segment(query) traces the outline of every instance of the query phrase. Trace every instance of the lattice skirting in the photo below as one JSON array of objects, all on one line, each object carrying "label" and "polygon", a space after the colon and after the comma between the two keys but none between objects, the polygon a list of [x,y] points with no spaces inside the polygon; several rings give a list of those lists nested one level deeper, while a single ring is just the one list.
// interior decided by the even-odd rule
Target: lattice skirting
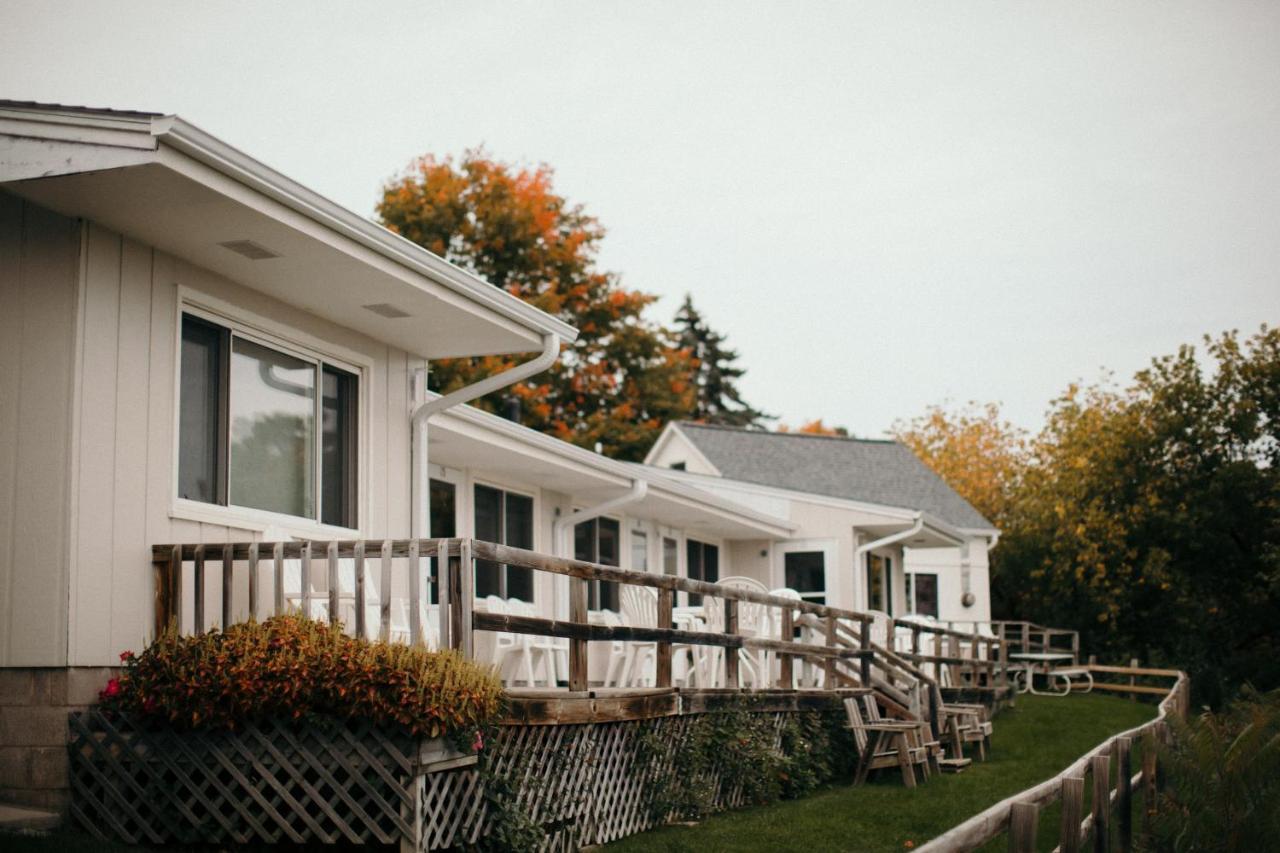
[{"label": "lattice skirting", "polygon": [[[90,711],[71,715],[72,815],[97,837],[136,843],[237,843],[260,842],[402,844],[402,849],[435,850],[475,843],[487,830],[490,819],[479,772],[471,767],[427,773],[417,760],[423,743],[358,722],[335,722],[322,726],[273,723],[233,733],[176,733],[138,728],[126,720]],[[546,850],[566,850],[615,840],[657,826],[666,816],[655,814],[653,780],[670,773],[695,714],[618,722],[504,727],[490,757],[495,773],[505,779],[523,811],[547,833]],[[704,781],[713,810],[742,805],[742,788],[713,770]],[[778,749],[785,720],[803,711],[758,712],[769,716]]]}]

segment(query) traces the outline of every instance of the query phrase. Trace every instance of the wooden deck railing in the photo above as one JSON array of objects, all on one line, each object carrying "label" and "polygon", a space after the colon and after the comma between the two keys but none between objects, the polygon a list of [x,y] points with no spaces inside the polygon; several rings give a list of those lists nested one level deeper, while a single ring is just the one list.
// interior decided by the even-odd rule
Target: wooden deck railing
[{"label": "wooden deck railing", "polygon": [[[392,631],[392,590],[398,586],[406,591],[407,641],[418,644],[426,637],[421,604],[428,584],[437,583],[440,645],[474,655],[474,631],[494,631],[564,638],[569,642],[569,689],[587,690],[587,654],[591,641],[653,642],[656,646],[656,686],[671,686],[673,645],[714,646],[730,650],[764,650],[778,657],[777,685],[791,687],[795,661],[807,661],[822,668],[827,685],[871,683],[873,669],[887,666],[871,648],[872,615],[730,586],[664,575],[634,572],[470,539],[413,539],[154,545],[156,631],[175,623],[181,631],[195,633],[251,616],[259,618],[292,610],[337,615],[345,601],[352,608],[355,634],[390,639]],[[474,610],[474,560],[485,560],[569,578],[568,620]],[[658,618],[655,626],[591,624],[587,616],[587,582],[602,581],[652,588],[656,593]],[[671,627],[675,593],[683,591],[724,601],[723,631],[682,630]],[[738,609],[744,601],[775,609],[777,637],[751,636],[738,632]],[[739,655],[724,654],[725,684],[738,685]],[[369,581],[370,571],[377,575],[377,626],[368,624],[367,604],[374,600]],[[793,636],[798,627],[810,628],[807,641]],[[312,590],[317,576],[326,579],[321,592]],[[354,589],[344,591],[344,577]]]},{"label": "wooden deck railing", "polygon": [[1078,631],[1049,627],[1026,621],[1006,620],[994,620],[989,622],[981,623],[969,621],[963,622],[956,621],[944,623],[949,627],[960,627],[966,630],[976,630],[979,625],[989,626],[991,631],[1000,639],[1008,642],[1012,652],[1043,653],[1059,652],[1071,654],[1073,665],[1080,664],[1080,640]]},{"label": "wooden deck railing", "polygon": [[[972,623],[971,632],[957,630],[948,623],[948,627],[909,620],[894,620],[894,630],[910,630],[910,650],[898,649],[896,653],[923,669],[932,668],[931,677],[940,683],[944,681],[943,667],[948,666],[958,682],[952,686],[988,687],[1003,690],[1008,687],[1008,642],[999,636],[992,637],[979,632],[979,623]],[[922,634],[932,637],[932,653],[925,654],[922,642]]]},{"label": "wooden deck railing", "polygon": [[[1147,807],[1143,813],[1149,815],[1154,809],[1157,757],[1153,744],[1167,739],[1167,719],[1185,716],[1189,708],[1190,685],[1187,675],[1181,671],[1102,666],[1090,666],[1091,671],[1108,674],[1174,679],[1172,685],[1160,689],[1164,696],[1153,720],[1107,739],[1056,776],[997,803],[918,848],[921,853],[936,853],[973,850],[1007,832],[1010,853],[1027,853],[1036,849],[1039,811],[1056,802],[1061,802],[1060,845],[1054,849],[1069,853],[1081,850],[1092,833],[1095,850],[1109,851],[1113,817],[1122,850],[1132,850],[1132,792],[1141,788]],[[1150,735],[1150,741],[1142,754],[1142,770],[1132,775],[1132,750],[1134,742]],[[1086,778],[1092,778],[1091,812],[1085,816],[1083,799]],[[1111,758],[1115,756],[1117,768],[1114,786],[1111,775]],[[1132,690],[1131,684],[1110,684],[1113,689]]]}]

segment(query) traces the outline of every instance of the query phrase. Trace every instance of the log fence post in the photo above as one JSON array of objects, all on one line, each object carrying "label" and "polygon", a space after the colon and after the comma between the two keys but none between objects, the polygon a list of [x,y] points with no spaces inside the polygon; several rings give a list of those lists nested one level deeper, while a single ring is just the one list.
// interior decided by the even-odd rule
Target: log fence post
[{"label": "log fence post", "polygon": [[1019,802],[1012,805],[1010,809],[1008,837],[1010,853],[1034,853],[1038,828],[1039,809],[1035,802]]},{"label": "log fence post", "polygon": [[[588,688],[588,641],[571,637],[569,641],[569,690],[575,692],[585,692]],[[588,620],[587,583],[584,578],[573,577],[569,578],[569,617],[571,622],[578,624],[586,624]]]},{"label": "log fence post", "polygon": [[459,590],[458,627],[459,635],[456,646],[466,659],[474,659],[474,632],[472,618],[474,599],[475,572],[472,549],[473,541],[469,539],[461,539],[459,543],[459,563],[458,584]]},{"label": "log fence post", "polygon": [[205,547],[202,543],[195,547],[193,570],[193,634],[197,636],[202,635],[205,630],[204,611],[205,559]]},{"label": "log fence post", "polygon": [[[793,656],[785,653],[779,653],[779,678],[778,687],[784,689],[794,689],[794,671],[795,661]],[[794,642],[794,630],[793,611],[790,606],[780,607],[780,640],[786,642]]]},{"label": "log fence post", "polygon": [[[724,648],[725,660],[725,686],[730,689],[738,689],[740,685],[739,672],[740,658],[739,649],[733,646]],[[723,603],[725,612],[725,622],[724,629],[726,634],[735,636],[738,632],[738,600],[730,598],[726,598]]]},{"label": "log fence post", "polygon": [[234,581],[234,555],[232,543],[225,543],[222,549],[221,564],[222,575],[221,580],[221,601],[220,627],[224,632],[232,620],[232,612]]},{"label": "log fence post", "polygon": [[1144,740],[1142,761],[1143,812],[1142,829],[1144,838],[1149,838],[1152,828],[1152,823],[1157,807],[1158,743],[1154,737],[1149,737]]},{"label": "log fence post", "polygon": [[340,584],[340,569],[338,551],[338,543],[335,539],[327,543],[326,556],[328,576],[328,621],[331,625],[339,623],[340,595],[341,591]]},{"label": "log fence post", "polygon": [[[860,662],[860,687],[871,688],[871,660],[870,655],[872,643],[871,631],[872,626],[870,621],[865,620],[861,622],[860,637],[860,649],[861,653]],[[832,689],[832,685],[828,685],[828,689]]]},{"label": "log fence post", "polygon": [[1093,756],[1091,761],[1092,783],[1092,808],[1094,839],[1093,850],[1097,853],[1109,853],[1110,847],[1110,757],[1107,753]]},{"label": "log fence post", "polygon": [[1119,850],[1123,853],[1131,853],[1133,830],[1132,825],[1132,793],[1131,738],[1120,736],[1117,740],[1117,797],[1116,802]]},{"label": "log fence post", "polygon": [[1084,776],[1067,776],[1061,780],[1061,804],[1060,849],[1061,853],[1079,853],[1080,847],[1081,825],[1083,814]]},{"label": "log fence post", "polygon": [[[421,597],[422,578],[421,561],[421,541],[415,538],[409,541],[408,548],[408,587],[409,609],[409,643],[415,646],[421,643],[423,635]],[[454,648],[460,648],[455,643]]]}]

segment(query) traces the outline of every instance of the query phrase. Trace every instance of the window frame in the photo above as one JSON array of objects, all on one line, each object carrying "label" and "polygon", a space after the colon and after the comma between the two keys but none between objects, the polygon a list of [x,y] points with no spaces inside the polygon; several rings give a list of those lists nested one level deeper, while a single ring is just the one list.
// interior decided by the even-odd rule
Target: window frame
[{"label": "window frame", "polygon": [[[629,539],[625,545],[623,541],[628,526],[623,516],[605,514],[584,520],[572,526],[574,559],[578,559],[576,546],[577,528],[583,525],[592,525],[595,532],[595,539],[593,543],[593,557],[586,562],[599,563],[600,544],[600,521],[609,521],[617,526],[618,534],[617,546],[618,550],[617,565],[610,567],[621,569],[624,558],[629,561]],[[605,597],[604,590],[609,589],[615,590],[618,596],[618,608],[615,612],[621,612],[621,584],[614,582],[592,579],[587,581],[587,599],[589,612],[599,612],[609,609],[601,606]],[[593,601],[598,606],[594,608],[590,607]],[[607,588],[604,584],[612,584]]]},{"label": "window frame", "polygon": [[[467,504],[465,508],[456,503],[455,511],[459,521],[466,519],[472,538],[476,538],[476,489],[482,487],[499,492],[502,496],[500,507],[499,526],[502,540],[506,538],[506,501],[508,494],[528,499],[531,503],[531,550],[538,551],[540,508],[539,495],[537,491],[512,486],[480,477],[467,478],[465,489]],[[539,595],[539,577],[542,573],[529,569],[522,569],[531,575],[531,599],[523,602],[536,605]],[[506,593],[508,586],[508,571],[521,568],[499,562],[500,578],[499,590]],[[474,596],[476,600],[483,600],[473,579]],[[462,484],[458,482],[455,497],[460,497],[464,489]],[[433,477],[446,482],[450,482],[443,477]],[[509,595],[500,595],[504,600],[509,599]],[[462,529],[459,523],[458,530]]]},{"label": "window frame", "polygon": [[779,589],[787,587],[786,578],[786,554],[794,552],[821,552],[823,556],[823,565],[824,603],[831,606],[837,606],[835,600],[838,590],[838,579],[835,571],[837,566],[838,544],[837,539],[792,539],[775,543],[772,549],[773,559],[773,587]]},{"label": "window frame", "polygon": [[[174,312],[173,347],[171,472],[169,517],[263,532],[274,529],[296,537],[356,538],[368,520],[369,399],[373,360],[367,356],[323,341],[289,326],[254,315],[222,301],[179,285]],[[228,347],[237,337],[316,365],[317,382],[316,409],[314,517],[298,516],[230,503],[229,480],[222,505],[180,497],[180,470],[183,320],[184,314],[228,330]],[[320,474],[322,464],[323,368],[327,365],[356,376],[354,464],[356,468],[352,509],[355,514],[355,527],[322,523],[323,501]],[[230,418],[220,425],[226,458],[223,464],[230,468]]]}]

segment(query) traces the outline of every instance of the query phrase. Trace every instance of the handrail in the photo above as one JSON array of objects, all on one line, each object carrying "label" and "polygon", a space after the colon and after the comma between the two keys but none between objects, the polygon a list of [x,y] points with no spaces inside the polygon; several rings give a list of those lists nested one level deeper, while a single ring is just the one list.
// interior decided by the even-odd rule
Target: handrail
[{"label": "handrail", "polygon": [[[1110,737],[1050,779],[1008,797],[924,844],[919,849],[919,853],[943,853],[947,851],[969,851],[981,846],[1010,828],[1011,817],[1015,806],[1030,806],[1041,807],[1054,801],[1061,795],[1064,779],[1082,777],[1096,756],[1110,755],[1110,748],[1122,739],[1130,740],[1160,729],[1171,715],[1185,716],[1189,690],[1189,678],[1184,671],[1172,671],[1176,673],[1175,682],[1159,705],[1157,715],[1153,720]],[[1121,671],[1125,668],[1115,667],[1109,670]]]}]

